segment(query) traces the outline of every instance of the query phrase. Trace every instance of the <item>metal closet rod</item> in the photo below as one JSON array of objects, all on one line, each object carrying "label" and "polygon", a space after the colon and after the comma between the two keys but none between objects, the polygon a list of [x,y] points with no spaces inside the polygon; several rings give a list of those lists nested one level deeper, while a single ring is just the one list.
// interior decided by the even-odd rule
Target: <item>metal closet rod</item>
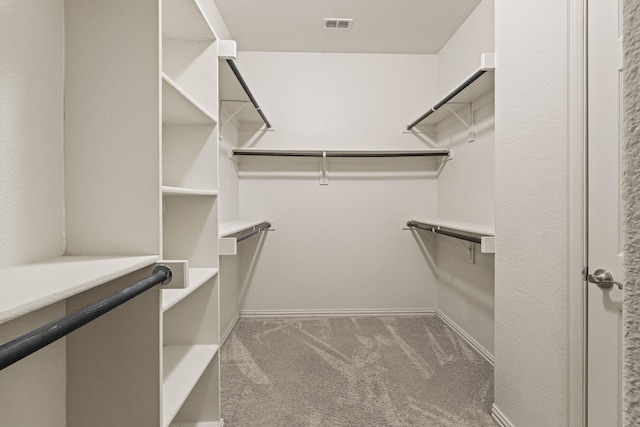
[{"label": "metal closet rod", "polygon": [[243,78],[239,70],[235,64],[232,59],[227,59],[226,61],[234,74],[256,110],[261,117],[268,129],[272,127],[270,123],[262,111],[257,102],[251,91]]},{"label": "metal closet rod", "polygon": [[271,227],[271,223],[270,222],[266,222],[261,225],[253,230],[249,232],[239,235],[236,239],[237,242],[240,242],[249,238],[256,234],[260,233],[262,231],[270,228]]},{"label": "metal closet rod", "polygon": [[408,221],[406,226],[410,227],[417,228],[435,233],[444,235],[467,241],[474,243],[481,244],[481,238],[466,235],[448,231],[443,230],[438,227],[440,226],[429,226],[420,224],[413,221]]},{"label": "metal closet rod", "polygon": [[326,156],[328,158],[368,158],[391,157],[440,157],[449,155],[449,150],[435,150],[427,152],[382,152],[378,153],[372,152],[352,152],[328,151],[289,151],[245,150],[239,151],[233,150],[233,155],[254,156],[267,156],[290,157],[316,157],[321,158]]},{"label": "metal closet rod", "polygon": [[457,95],[470,85],[476,80],[484,74],[485,74],[487,70],[480,69],[457,87],[444,98],[428,111],[413,122],[407,126],[407,130],[410,130],[433,113],[439,109],[453,99]]},{"label": "metal closet rod", "polygon": [[160,264],[153,270],[153,274],[115,293],[79,309],[0,346],[0,370],[5,368],[37,351],[92,321],[139,295],[156,285],[169,283],[172,278],[172,272],[170,268]]}]

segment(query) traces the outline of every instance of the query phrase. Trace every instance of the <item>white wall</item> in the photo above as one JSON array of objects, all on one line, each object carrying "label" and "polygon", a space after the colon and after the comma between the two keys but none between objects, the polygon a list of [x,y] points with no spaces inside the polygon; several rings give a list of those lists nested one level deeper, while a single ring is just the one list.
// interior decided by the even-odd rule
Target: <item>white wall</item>
[{"label": "white wall", "polygon": [[544,0],[533,3],[525,0],[496,0],[496,169],[496,249],[495,330],[495,404],[517,427],[566,425],[567,299],[567,150],[567,71],[568,1]]},{"label": "white wall", "polygon": [[[434,175],[434,160],[404,160],[331,161],[329,165],[329,186],[319,186],[318,160],[267,159],[241,160],[240,211],[242,217],[264,217],[274,222],[276,230],[262,240],[252,239],[241,243],[244,310],[364,310],[436,308],[436,292],[432,248],[425,249],[412,233],[401,229],[401,220],[420,215],[434,216],[436,212],[437,186]],[[436,99],[436,57],[424,55],[319,54],[242,52],[238,60],[246,79],[267,115],[275,124],[275,130],[256,137],[246,131],[239,134],[246,146],[292,148],[426,148],[428,144],[414,135],[400,133],[402,128]]]},{"label": "white wall", "polygon": [[[0,240],[0,268],[38,261],[62,255],[64,251],[63,112],[63,0],[37,0],[32,1],[8,0],[0,4]],[[65,384],[66,378],[65,343],[63,339],[0,372],[0,425],[10,427],[30,425],[48,427],[57,427],[65,424]],[[10,322],[0,325],[0,344],[65,314],[65,303],[58,303]]]},{"label": "white wall", "polygon": [[[438,145],[452,149],[455,157],[453,161],[448,162],[438,178],[438,216],[442,219],[488,225],[494,225],[494,185],[495,163],[494,107],[493,93],[473,105],[475,141],[468,142],[468,131],[454,116],[444,122],[436,128]],[[489,352],[493,354],[494,326],[494,255],[481,253],[477,246],[475,264],[469,260],[469,253],[463,242],[443,236],[424,236],[436,240],[438,275],[438,309],[456,323]],[[481,53],[494,52],[494,0],[483,0],[438,54],[438,87],[441,97],[479,68]]]},{"label": "white wall", "polygon": [[63,132],[63,0],[36,0],[32,1],[6,0],[1,5],[0,24],[0,133],[0,268],[33,262],[61,255],[64,250]]}]

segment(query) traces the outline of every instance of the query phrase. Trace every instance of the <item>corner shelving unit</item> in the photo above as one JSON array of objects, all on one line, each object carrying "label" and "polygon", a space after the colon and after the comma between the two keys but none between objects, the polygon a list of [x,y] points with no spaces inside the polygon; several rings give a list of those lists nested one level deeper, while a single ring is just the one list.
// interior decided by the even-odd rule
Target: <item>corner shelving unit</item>
[{"label": "corner shelving unit", "polygon": [[218,76],[217,38],[197,0],[162,0],[162,197],[163,258],[185,260],[189,265],[186,289],[163,289],[161,303],[162,325],[162,401],[161,426],[216,426],[221,425],[219,387],[219,316],[218,253],[216,244],[217,238],[217,172]]}]

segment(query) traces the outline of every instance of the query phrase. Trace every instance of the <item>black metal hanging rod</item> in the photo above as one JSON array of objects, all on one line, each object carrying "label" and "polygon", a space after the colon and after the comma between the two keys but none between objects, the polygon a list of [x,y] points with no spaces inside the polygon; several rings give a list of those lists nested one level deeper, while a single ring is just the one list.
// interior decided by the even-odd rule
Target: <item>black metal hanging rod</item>
[{"label": "black metal hanging rod", "polygon": [[148,290],[156,285],[169,283],[172,278],[172,272],[169,267],[161,265],[154,268],[152,275],[102,299],[79,309],[0,346],[0,370],[5,368],[37,351],[92,321]]},{"label": "black metal hanging rod", "polygon": [[266,222],[261,225],[253,230],[249,232],[239,235],[236,239],[237,242],[240,242],[249,238],[256,234],[260,233],[262,231],[270,228],[271,227],[271,223],[270,222]]},{"label": "black metal hanging rod", "polygon": [[233,155],[252,156],[279,157],[312,157],[321,158],[326,156],[328,158],[362,158],[417,157],[441,157],[450,155],[448,149],[425,151],[406,151],[388,152],[382,151],[378,153],[369,151],[369,152],[364,151],[360,152],[356,151],[332,151],[328,150],[324,151],[320,150],[314,151],[293,151],[276,150],[272,151],[264,150],[238,149],[233,149]]},{"label": "black metal hanging rod", "polygon": [[481,244],[481,238],[466,235],[448,231],[440,229],[439,226],[434,226],[424,225],[417,223],[413,221],[408,221],[407,224],[408,227],[416,228],[428,231],[435,233],[444,235],[462,240],[468,241],[474,243]]},{"label": "black metal hanging rod", "polygon": [[262,111],[257,102],[251,91],[243,78],[239,70],[235,64],[232,59],[227,59],[226,61],[234,74],[256,110],[264,122],[267,128],[272,128],[270,123]]},{"label": "black metal hanging rod", "polygon": [[458,86],[428,111],[413,122],[407,126],[407,130],[410,130],[450,101],[457,95],[488,71],[484,69],[480,69],[472,75],[466,80]]}]

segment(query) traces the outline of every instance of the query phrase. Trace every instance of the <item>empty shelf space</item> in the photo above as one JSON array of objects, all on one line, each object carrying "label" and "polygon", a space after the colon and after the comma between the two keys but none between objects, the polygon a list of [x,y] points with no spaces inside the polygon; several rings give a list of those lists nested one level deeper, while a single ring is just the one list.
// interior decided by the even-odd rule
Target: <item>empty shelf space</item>
[{"label": "empty shelf space", "polygon": [[252,228],[259,225],[263,224],[268,220],[244,220],[238,219],[233,221],[224,222],[219,224],[219,235],[221,238],[230,236]]},{"label": "empty shelf space", "polygon": [[180,124],[210,124],[214,125],[218,122],[216,118],[196,101],[174,81],[164,73],[162,75],[162,117],[163,123]]},{"label": "empty shelf space", "polygon": [[341,150],[301,149],[296,150],[286,149],[269,149],[247,148],[233,148],[231,153],[235,156],[272,156],[295,157],[317,157],[321,158],[325,156],[329,158],[337,158],[341,157],[354,158],[397,157],[443,157],[449,155],[449,149],[407,150]]},{"label": "empty shelf space", "polygon": [[165,196],[217,196],[218,193],[217,190],[208,190],[188,188],[168,186],[162,186],[162,194]]},{"label": "empty shelf space", "polygon": [[0,270],[0,323],[8,321],[38,309],[63,300],[87,290],[103,284],[153,264],[158,260],[158,256],[108,257],[63,256],[52,260],[23,266],[12,267]]},{"label": "empty shelf space", "polygon": [[163,348],[163,364],[164,380],[162,388],[163,390],[163,426],[169,426],[200,378],[218,350],[218,345],[194,345],[190,346],[168,346]]},{"label": "empty shelf space", "polygon": [[465,106],[460,105],[472,103],[489,94],[494,91],[494,65],[493,54],[483,54],[480,67],[473,73],[438,101],[421,116],[406,127],[408,131],[419,124],[424,125],[435,125],[453,114],[451,110],[461,112]]},{"label": "empty shelf space", "polygon": [[216,36],[196,0],[162,0],[162,34],[163,38],[189,39],[206,39],[215,40]]},{"label": "empty shelf space", "polygon": [[189,271],[188,287],[185,289],[167,289],[163,290],[163,311],[165,311],[172,307],[192,293],[209,280],[218,274],[218,268],[190,268]]}]

